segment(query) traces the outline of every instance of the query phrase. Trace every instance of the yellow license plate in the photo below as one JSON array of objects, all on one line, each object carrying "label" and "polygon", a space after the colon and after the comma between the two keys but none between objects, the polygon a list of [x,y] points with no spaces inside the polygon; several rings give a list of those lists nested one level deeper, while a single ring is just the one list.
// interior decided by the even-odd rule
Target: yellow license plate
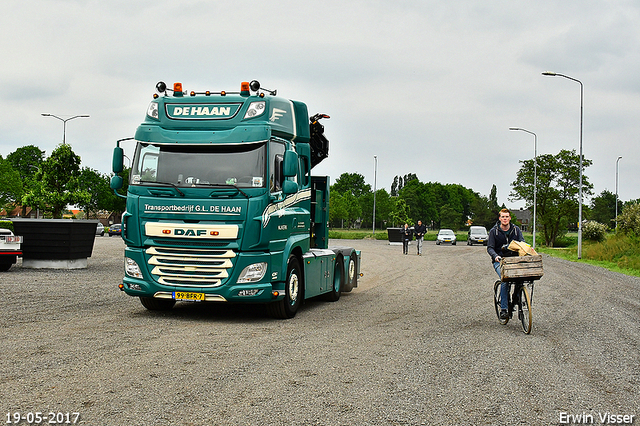
[{"label": "yellow license plate", "polygon": [[478,242],[484,242],[484,240],[480,239],[479,238]]},{"label": "yellow license plate", "polygon": [[174,292],[172,297],[176,300],[198,301],[204,301],[205,299],[205,294],[203,293],[189,292]]}]

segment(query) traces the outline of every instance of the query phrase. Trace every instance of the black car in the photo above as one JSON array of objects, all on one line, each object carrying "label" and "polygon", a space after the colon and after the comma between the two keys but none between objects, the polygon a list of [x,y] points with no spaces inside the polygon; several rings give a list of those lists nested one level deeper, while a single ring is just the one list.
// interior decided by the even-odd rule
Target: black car
[{"label": "black car", "polygon": [[114,224],[109,227],[108,233],[110,237],[114,235],[122,236],[122,228],[121,224]]}]

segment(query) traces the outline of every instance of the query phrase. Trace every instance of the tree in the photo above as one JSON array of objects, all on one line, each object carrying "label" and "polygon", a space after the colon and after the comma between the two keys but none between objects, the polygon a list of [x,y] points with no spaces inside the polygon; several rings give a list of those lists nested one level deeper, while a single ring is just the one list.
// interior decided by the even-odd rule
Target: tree
[{"label": "tree", "polygon": [[625,204],[624,210],[618,217],[618,224],[619,230],[623,233],[637,237],[640,237],[640,203],[636,202],[634,203],[629,203]]},{"label": "tree", "polygon": [[397,197],[392,199],[394,204],[393,209],[390,216],[391,223],[393,227],[401,226],[405,223],[410,223],[409,209],[404,199]]},{"label": "tree", "polygon": [[8,155],[7,158],[13,166],[19,173],[20,177],[23,181],[32,180],[44,160],[45,152],[33,145],[28,145],[17,149]]},{"label": "tree", "polygon": [[[578,209],[579,175],[579,156],[575,151],[561,150],[557,155],[545,154],[537,157],[537,207],[538,221],[541,222],[543,236],[547,246],[553,247],[558,237],[564,234],[568,228],[569,223],[577,224]],[[511,184],[512,188],[510,195],[510,201],[525,200],[528,208],[533,205],[534,184],[534,160],[523,160],[521,168],[517,173],[516,180]],[[583,195],[591,195],[592,186],[584,174],[584,169],[591,165],[591,160],[583,159]]]},{"label": "tree", "polygon": [[[390,221],[389,216],[393,208],[393,204],[389,193],[384,188],[376,190],[376,222],[375,220],[376,229],[380,229],[386,227],[386,223]],[[373,211],[373,191],[361,197],[359,201],[362,212],[362,220],[361,225],[364,227],[372,227]]]},{"label": "tree", "polygon": [[108,176],[101,174],[96,170],[85,167],[80,170],[79,179],[79,189],[90,194],[90,198],[85,202],[79,203],[79,206],[85,211],[87,218],[91,218],[91,212],[93,212],[93,218],[97,217],[96,214],[99,210],[111,210],[111,197],[115,196],[110,186],[110,180]]},{"label": "tree", "polygon": [[476,198],[471,203],[471,218],[473,225],[483,226],[489,229],[495,224],[498,210],[498,207],[493,208],[490,206],[494,203],[485,197],[478,194]]},{"label": "tree", "polygon": [[[41,165],[44,160],[45,152],[33,145],[28,145],[23,147],[18,148],[7,156],[7,160],[12,164],[14,169],[18,172],[22,183],[22,191],[19,196],[17,196],[14,202],[16,204],[22,204],[22,197],[31,190],[35,181],[35,176]],[[26,215],[27,206],[23,204],[22,209],[22,216]]]},{"label": "tree", "polygon": [[497,188],[495,184],[493,184],[491,190],[489,200],[489,208],[496,211],[496,214],[500,209],[497,200]]},{"label": "tree", "polygon": [[345,173],[342,174],[330,188],[331,191],[335,191],[340,193],[344,193],[348,192],[357,198],[371,192],[371,186],[365,183],[364,176],[358,173]]},{"label": "tree", "polygon": [[[616,195],[605,189],[600,195],[593,198],[591,202],[591,219],[600,223],[607,225],[608,228],[613,228],[614,224],[613,223],[615,219],[616,209]],[[618,212],[622,212],[623,203],[622,201],[618,200]]]},{"label": "tree", "polygon": [[358,219],[361,217],[362,211],[357,198],[349,192],[342,193],[336,192],[330,192],[330,211],[329,211],[331,223],[338,227],[344,227],[344,222],[346,221],[348,227],[353,227]]},{"label": "tree", "polygon": [[398,195],[398,176],[396,176],[395,175],[394,180],[391,186],[391,191],[390,195],[393,197],[399,196]]},{"label": "tree", "polygon": [[80,157],[73,152],[70,145],[60,144],[42,164],[35,176],[34,186],[23,197],[23,204],[39,208],[47,212],[51,212],[54,218],[62,218],[63,211],[68,204],[81,204],[86,203],[90,200],[91,196],[88,192],[79,188],[80,164]]},{"label": "tree", "polygon": [[16,170],[8,159],[4,159],[0,155],[0,182],[3,182],[0,186],[0,209],[6,206],[17,204],[21,199],[23,192],[22,180],[18,171]]}]

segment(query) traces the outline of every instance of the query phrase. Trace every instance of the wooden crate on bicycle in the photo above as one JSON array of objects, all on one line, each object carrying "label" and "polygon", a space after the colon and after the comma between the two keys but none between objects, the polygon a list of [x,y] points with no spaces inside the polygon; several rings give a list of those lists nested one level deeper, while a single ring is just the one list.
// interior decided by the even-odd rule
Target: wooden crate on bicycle
[{"label": "wooden crate on bicycle", "polygon": [[517,279],[530,280],[538,280],[543,276],[542,255],[527,255],[525,256],[506,257],[501,260],[501,280],[506,281]]}]

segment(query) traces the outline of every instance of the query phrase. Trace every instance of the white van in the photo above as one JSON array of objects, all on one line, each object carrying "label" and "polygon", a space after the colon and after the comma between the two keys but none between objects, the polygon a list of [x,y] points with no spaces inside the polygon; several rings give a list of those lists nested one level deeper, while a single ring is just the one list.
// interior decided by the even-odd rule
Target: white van
[{"label": "white van", "polygon": [[472,245],[475,243],[482,244],[486,246],[488,241],[488,234],[486,228],[482,226],[471,226],[468,232],[467,245]]}]

